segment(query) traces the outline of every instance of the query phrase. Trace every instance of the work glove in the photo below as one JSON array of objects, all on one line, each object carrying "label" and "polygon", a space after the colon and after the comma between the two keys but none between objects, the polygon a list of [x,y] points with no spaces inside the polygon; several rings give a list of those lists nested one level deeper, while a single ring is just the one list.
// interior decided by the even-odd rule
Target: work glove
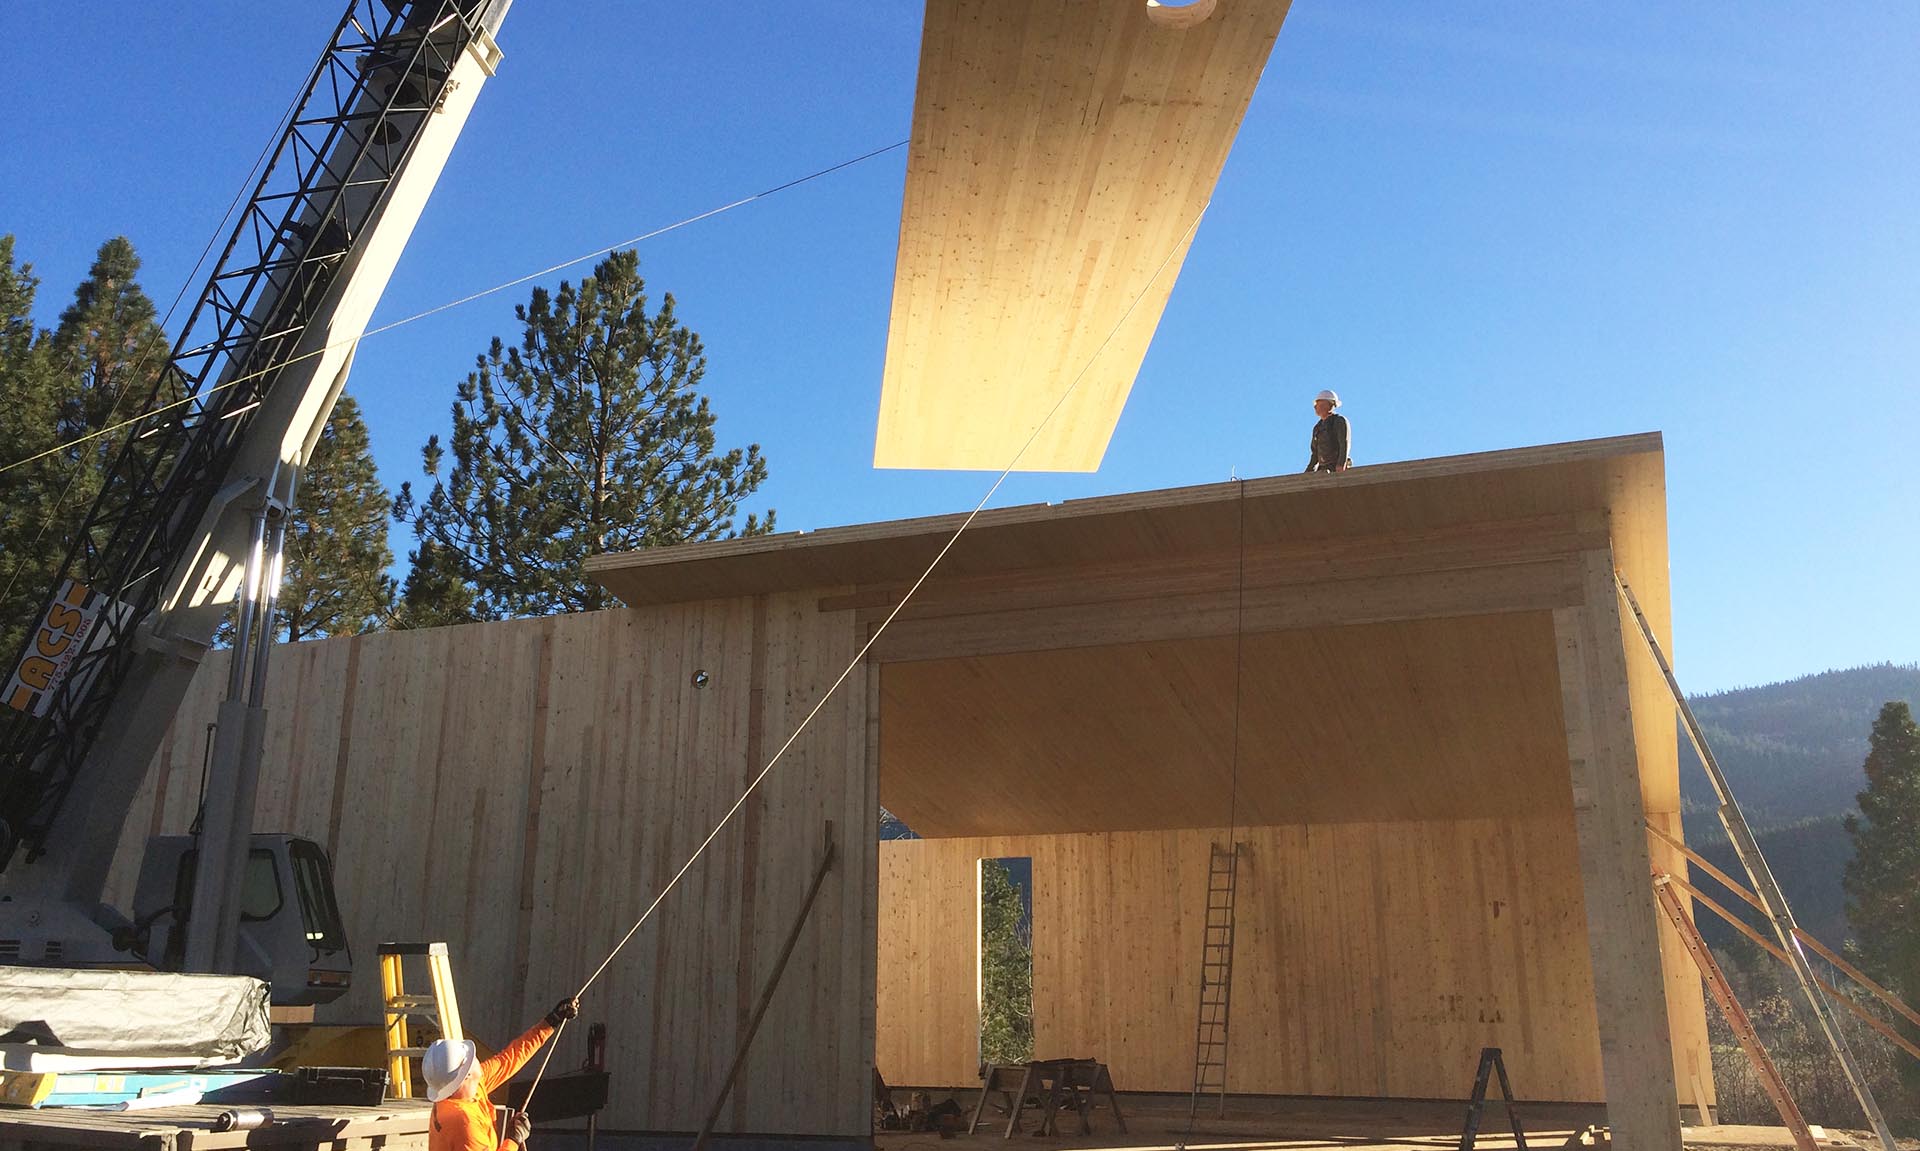
[{"label": "work glove", "polygon": [[552,1027],[559,1027],[562,1022],[574,1019],[579,1015],[579,997],[571,997],[560,1001],[546,1014],[545,1019],[546,1024]]},{"label": "work glove", "polygon": [[531,1123],[525,1111],[515,1111],[507,1123],[506,1138],[524,1146],[531,1134]]}]

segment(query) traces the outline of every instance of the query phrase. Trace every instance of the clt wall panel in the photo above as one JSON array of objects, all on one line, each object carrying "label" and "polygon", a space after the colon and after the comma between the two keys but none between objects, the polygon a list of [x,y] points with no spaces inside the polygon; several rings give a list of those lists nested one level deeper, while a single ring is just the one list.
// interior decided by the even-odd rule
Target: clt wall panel
[{"label": "clt wall panel", "polygon": [[1285,0],[1204,0],[1192,10],[1150,9],[1144,2],[1086,3],[1079,0],[927,0],[875,455],[877,467],[1002,469],[1037,428],[1041,433],[1018,462],[1022,470],[1089,471],[1097,468],[1289,6]]},{"label": "clt wall panel", "polygon": [[876,1066],[891,1085],[952,1085],[978,1083],[978,862],[987,848],[984,840],[950,839],[883,842],[879,854],[879,920],[876,998]]},{"label": "clt wall panel", "polygon": [[[1240,894],[1228,1085],[1235,1092],[1398,1097],[1460,1097],[1468,1087],[1481,1046],[1502,1046],[1516,1091],[1533,1099],[1597,1100],[1604,1092],[1581,888],[1569,813],[1519,819],[1248,828]],[[982,857],[1032,856],[1036,1056],[1094,1055],[1108,1062],[1123,1090],[1184,1091],[1190,1087],[1209,843],[1221,832],[1163,831],[889,842],[881,844],[881,972],[878,1010],[879,1066],[890,1082],[933,1085],[973,1083],[976,1052],[974,868]]]},{"label": "clt wall panel", "polygon": [[[355,988],[344,1001],[320,1010],[323,1022],[377,1019],[376,944],[389,938],[448,941],[465,1020],[479,1038],[501,1044],[580,984],[854,655],[855,628],[847,613],[821,613],[812,592],[302,643],[275,651],[270,680],[270,720],[256,826],[310,836],[330,849],[355,959]],[[585,1019],[607,1021],[613,1098],[601,1121],[614,1129],[689,1130],[697,1127],[800,903],[820,850],[823,820],[836,823],[841,857],[824,886],[721,1124],[723,1130],[861,1136],[868,1128],[865,1090],[871,1058],[874,791],[865,750],[867,690],[857,672],[586,998]],[[192,817],[206,732],[224,675],[224,655],[205,665],[167,739],[116,862],[117,892],[129,896],[141,838],[151,831],[184,831]],[[562,1066],[583,1057],[584,1027],[566,1035]]]}]

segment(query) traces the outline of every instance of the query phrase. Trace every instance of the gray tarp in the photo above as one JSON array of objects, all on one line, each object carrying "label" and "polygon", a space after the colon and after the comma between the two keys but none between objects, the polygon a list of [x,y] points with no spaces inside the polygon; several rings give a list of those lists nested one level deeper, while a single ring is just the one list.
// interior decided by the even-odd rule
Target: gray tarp
[{"label": "gray tarp", "polygon": [[183,1063],[228,1062],[266,1048],[270,1041],[268,984],[250,977],[177,974],[108,970],[0,967],[0,1045],[27,1045],[47,1053],[179,1058]]}]

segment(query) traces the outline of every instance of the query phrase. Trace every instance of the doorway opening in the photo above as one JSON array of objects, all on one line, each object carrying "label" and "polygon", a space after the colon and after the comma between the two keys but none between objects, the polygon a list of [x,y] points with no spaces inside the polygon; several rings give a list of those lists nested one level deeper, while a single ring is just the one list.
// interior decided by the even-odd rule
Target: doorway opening
[{"label": "doorway opening", "polygon": [[1032,861],[1031,857],[981,858],[978,873],[978,949],[977,982],[980,1062],[1001,1065],[1023,1063],[1033,1058],[1033,982]]}]

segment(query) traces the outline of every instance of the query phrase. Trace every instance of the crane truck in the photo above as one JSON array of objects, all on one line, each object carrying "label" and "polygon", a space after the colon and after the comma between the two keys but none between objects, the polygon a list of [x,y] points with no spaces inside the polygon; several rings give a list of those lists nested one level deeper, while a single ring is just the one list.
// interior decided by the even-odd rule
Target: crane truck
[{"label": "crane truck", "polygon": [[[494,38],[512,0],[351,0],[283,123],[255,184],[149,393],[134,398],[132,423],[0,689],[0,963],[59,968],[135,967],[252,976],[269,982],[275,1005],[318,1005],[345,993],[352,962],[324,846],[296,835],[253,830],[255,790],[263,752],[266,677],[286,527],[305,469],[353,363],[355,348],[481,88],[501,60]],[[131,807],[192,678],[225,619],[234,621],[224,697],[210,741],[199,815],[190,833],[148,839],[131,909],[104,903],[112,863]]]}]

